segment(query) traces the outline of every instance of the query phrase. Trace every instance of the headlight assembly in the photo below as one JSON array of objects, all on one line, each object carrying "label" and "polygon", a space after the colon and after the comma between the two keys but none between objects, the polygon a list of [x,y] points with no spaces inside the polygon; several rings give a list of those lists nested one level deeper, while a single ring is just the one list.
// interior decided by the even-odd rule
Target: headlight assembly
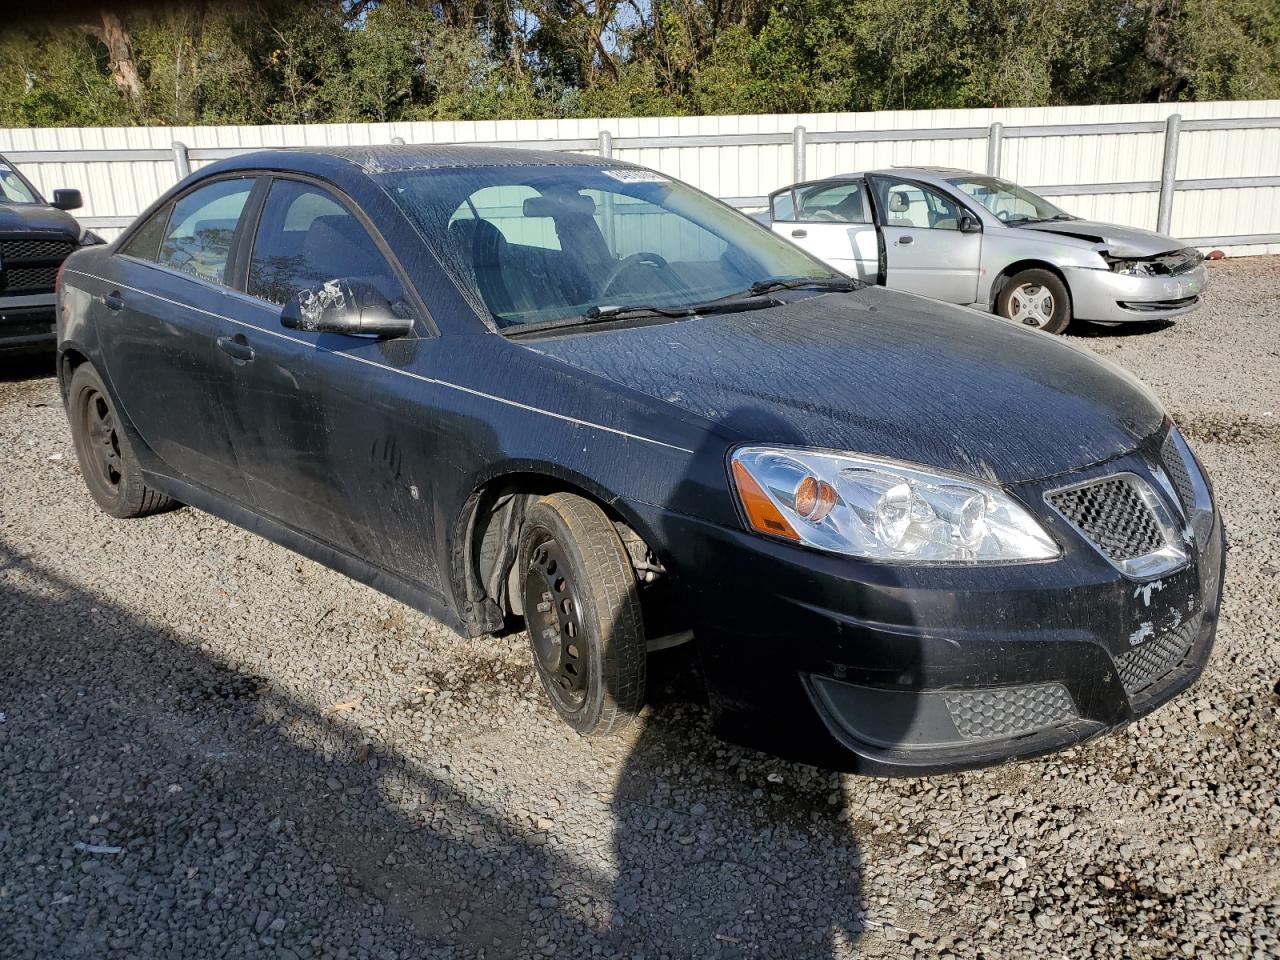
[{"label": "headlight assembly", "polygon": [[1111,271],[1118,274],[1127,276],[1142,277],[1155,276],[1157,271],[1156,265],[1147,260],[1109,259],[1108,261]]},{"label": "headlight assembly", "polygon": [[1048,560],[1061,554],[1055,542],[1021,505],[1000,490],[977,480],[933,472],[926,468],[885,459],[796,448],[755,446],[736,449],[730,461],[733,481],[749,527],[758,532],[823,550],[869,560],[937,564],[972,564]]}]

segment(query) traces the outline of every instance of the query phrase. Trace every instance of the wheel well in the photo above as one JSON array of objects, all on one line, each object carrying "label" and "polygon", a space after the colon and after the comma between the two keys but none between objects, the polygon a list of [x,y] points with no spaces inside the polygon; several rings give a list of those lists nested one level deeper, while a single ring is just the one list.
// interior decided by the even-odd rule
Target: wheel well
[{"label": "wheel well", "polygon": [[999,295],[1006,281],[1017,273],[1030,269],[1044,269],[1056,275],[1062,283],[1070,296],[1070,286],[1064,274],[1060,268],[1046,261],[1034,259],[1023,259],[1010,264],[1003,268],[993,280],[989,295],[989,308],[992,312],[996,312]]},{"label": "wheel well", "polygon": [[470,495],[454,530],[452,566],[455,591],[461,602],[462,619],[473,635],[504,630],[509,617],[522,615],[519,593],[510,589],[521,524],[528,506],[539,498],[552,493],[572,493],[596,504],[615,525],[641,582],[649,582],[664,570],[651,549],[615,507],[593,492],[573,482],[537,473],[506,474],[482,485]]},{"label": "wheel well", "polygon": [[86,356],[74,348],[65,348],[59,360],[59,384],[62,395],[65,402],[71,380],[77,368],[89,360]]}]

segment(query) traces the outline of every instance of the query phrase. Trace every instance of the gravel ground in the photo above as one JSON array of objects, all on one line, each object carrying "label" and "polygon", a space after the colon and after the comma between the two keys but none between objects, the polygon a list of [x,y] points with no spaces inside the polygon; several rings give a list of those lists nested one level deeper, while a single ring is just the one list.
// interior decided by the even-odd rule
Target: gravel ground
[{"label": "gravel ground", "polygon": [[1195,689],[1124,731],[1044,760],[925,780],[880,781],[835,776],[728,746],[709,736],[708,719],[675,657],[641,728],[620,739],[581,741],[552,716],[531,673],[525,638],[461,640],[425,616],[193,509],[128,523],[98,513],[81,483],[54,381],[40,367],[12,370],[0,385],[0,442],[7,451],[0,487],[0,958],[397,957],[1248,957],[1280,955],[1280,633],[1280,261],[1263,259],[1213,264],[1208,308],[1164,330],[1077,336],[1076,341],[1127,366],[1158,390],[1209,467],[1228,521],[1231,551],[1219,646]]}]

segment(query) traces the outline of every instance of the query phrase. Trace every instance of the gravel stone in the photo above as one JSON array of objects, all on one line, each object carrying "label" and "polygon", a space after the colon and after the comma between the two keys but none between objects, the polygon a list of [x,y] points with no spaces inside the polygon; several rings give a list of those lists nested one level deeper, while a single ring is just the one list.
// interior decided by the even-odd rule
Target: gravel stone
[{"label": "gravel stone", "polygon": [[1070,339],[1129,368],[1158,392],[1210,471],[1227,521],[1231,552],[1217,648],[1196,688],[1125,730],[1047,758],[936,779],[866,780],[786,763],[715,740],[688,661],[676,650],[654,662],[655,695],[639,726],[620,739],[580,740],[555,718],[533,674],[525,635],[462,640],[425,616],[247,533],[188,508],[140,521],[115,521],[98,512],[82,485],[49,361],[4,364],[0,381],[0,713],[0,958],[430,958],[470,960],[542,956],[678,958],[1270,957],[1280,954],[1280,385],[1280,260],[1260,258],[1211,264],[1207,308],[1164,329],[1080,330]]}]

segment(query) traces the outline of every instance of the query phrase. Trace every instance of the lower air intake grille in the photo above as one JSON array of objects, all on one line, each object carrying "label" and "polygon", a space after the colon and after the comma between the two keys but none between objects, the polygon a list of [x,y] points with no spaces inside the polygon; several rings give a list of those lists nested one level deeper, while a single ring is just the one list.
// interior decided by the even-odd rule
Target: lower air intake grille
[{"label": "lower air intake grille", "polygon": [[1057,510],[1109,559],[1118,563],[1150,555],[1165,546],[1165,535],[1156,518],[1133,484],[1126,477],[1115,476],[1091,484],[1049,494],[1048,499]]},{"label": "lower air intake grille", "polygon": [[22,290],[49,291],[54,289],[58,267],[54,266],[44,267],[14,267],[0,271],[0,284],[8,293]]},{"label": "lower air intake grille", "polygon": [[1189,516],[1195,504],[1194,488],[1187,465],[1175,441],[1171,430],[1161,448],[1161,460],[1166,471],[1175,488],[1185,514]]},{"label": "lower air intake grille", "polygon": [[1127,693],[1132,696],[1159,681],[1182,662],[1194,643],[1199,621],[1198,617],[1175,628],[1167,630],[1138,647],[1116,658],[1116,668]]},{"label": "lower air intake grille", "polygon": [[1057,682],[1034,685],[948,693],[945,697],[946,707],[960,735],[969,740],[991,739],[1029,733],[1078,716],[1070,696],[1065,687]]}]

